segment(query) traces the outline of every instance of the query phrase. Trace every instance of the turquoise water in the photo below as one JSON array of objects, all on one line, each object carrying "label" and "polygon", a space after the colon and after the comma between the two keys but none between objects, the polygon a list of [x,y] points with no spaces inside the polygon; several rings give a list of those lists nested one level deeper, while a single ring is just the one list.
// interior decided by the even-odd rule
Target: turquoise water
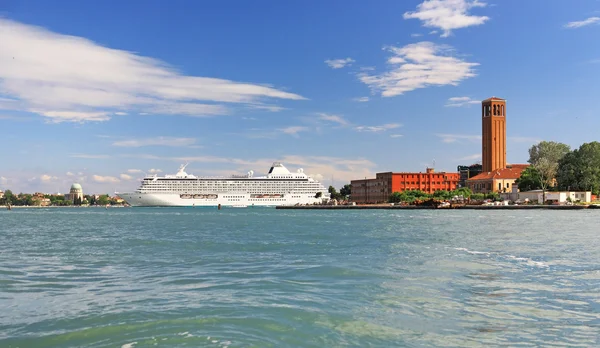
[{"label": "turquoise water", "polygon": [[600,337],[600,211],[303,211],[267,209],[118,208],[55,208],[0,210],[0,347],[405,347],[560,346],[598,347]]}]

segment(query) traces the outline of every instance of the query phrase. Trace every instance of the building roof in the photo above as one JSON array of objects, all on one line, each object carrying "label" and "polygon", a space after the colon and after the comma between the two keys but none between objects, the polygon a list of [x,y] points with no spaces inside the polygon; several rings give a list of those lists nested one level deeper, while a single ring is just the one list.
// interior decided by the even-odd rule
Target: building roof
[{"label": "building roof", "polygon": [[492,97],[484,100],[481,102],[497,101],[506,101],[505,99],[499,98],[494,96]]},{"label": "building roof", "polygon": [[71,189],[82,190],[82,186],[80,184],[76,183],[74,183],[73,185],[72,183]]},{"label": "building roof", "polygon": [[487,180],[502,179],[517,179],[520,177],[521,173],[528,165],[518,164],[520,165],[513,165],[509,168],[505,168],[496,170],[491,172],[484,172],[468,179],[467,181]]}]

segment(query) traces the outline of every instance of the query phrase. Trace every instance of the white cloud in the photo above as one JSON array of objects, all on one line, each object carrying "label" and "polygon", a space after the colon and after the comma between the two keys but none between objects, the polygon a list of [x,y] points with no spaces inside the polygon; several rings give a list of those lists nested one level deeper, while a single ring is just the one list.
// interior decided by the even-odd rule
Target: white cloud
[{"label": "white cloud", "polygon": [[473,68],[479,63],[472,63],[450,55],[452,49],[446,45],[441,46],[430,42],[419,42],[421,43],[410,44],[401,48],[395,47],[389,47],[383,48],[392,53],[392,57],[388,58],[389,71],[378,75],[372,75],[363,72],[358,74],[359,79],[374,91],[379,92],[385,97],[400,95],[406,92],[431,86],[457,85],[464,79],[477,76]]},{"label": "white cloud", "polygon": [[0,177],[0,184],[5,185],[7,184],[9,180],[8,179],[8,178],[1,176]]},{"label": "white cloud", "polygon": [[128,115],[128,113],[124,112],[115,112],[115,115],[122,116]]},{"label": "white cloud", "polygon": [[57,123],[64,122],[73,122],[96,121],[106,121],[110,119],[109,113],[105,112],[92,112],[70,111],[47,111],[31,109],[30,111],[49,118],[51,122]]},{"label": "white cloud", "polygon": [[84,38],[55,33],[40,27],[33,26],[6,19],[0,17],[0,97],[11,101],[0,106],[9,110],[33,112],[57,122],[106,121],[113,115],[122,115],[128,113],[203,116],[230,114],[230,107],[236,105],[254,107],[277,108],[264,103],[276,99],[303,100],[302,96],[276,89],[268,85],[244,83],[221,79],[186,75],[158,60],[122,50],[107,48]]},{"label": "white cloud", "polygon": [[475,104],[479,104],[482,102],[478,100],[474,100],[469,97],[451,97],[453,98],[449,98],[445,106],[448,107],[458,107],[467,106]]},{"label": "white cloud", "polygon": [[55,176],[53,176],[46,174],[44,174],[40,176],[40,180],[43,182],[49,182],[59,179]]},{"label": "white cloud", "polygon": [[111,157],[108,155],[87,154],[86,154],[74,154],[69,157],[77,158],[92,159],[107,159]]},{"label": "white cloud", "polygon": [[117,141],[113,142],[112,146],[127,147],[133,147],[156,146],[166,146],[177,147],[188,146],[192,145],[196,143],[196,138],[182,138],[172,137],[158,136],[160,137],[150,138],[133,139]]},{"label": "white cloud", "polygon": [[118,178],[110,176],[105,176],[93,175],[92,177],[95,182],[102,183],[119,183],[120,181]]},{"label": "white cloud", "polygon": [[329,66],[334,69],[337,69],[352,65],[353,61],[354,63],[356,61],[351,58],[344,58],[346,59],[341,59],[325,60],[325,63]]},{"label": "white cloud", "polygon": [[594,24],[600,24],[600,17],[591,17],[581,21],[576,21],[570,22],[564,25],[564,27],[569,28],[578,28]]},{"label": "white cloud", "polygon": [[66,175],[69,176],[75,176],[75,174],[71,172],[67,172]]},{"label": "white cloud", "polygon": [[130,173],[134,174],[136,173],[140,173],[143,171],[139,169],[128,169],[127,172]]},{"label": "white cloud", "polygon": [[353,101],[360,102],[368,102],[370,100],[369,97],[356,97],[358,98],[354,98]]},{"label": "white cloud", "polygon": [[391,134],[390,137],[393,138],[399,138],[404,136],[401,134]]},{"label": "white cloud", "polygon": [[278,129],[278,131],[297,137],[298,137],[298,133],[303,132],[305,132],[309,130],[309,128],[304,126],[289,126],[291,127],[281,128],[283,129]]},{"label": "white cloud", "polygon": [[412,36],[410,37],[420,37],[424,35],[420,33],[414,33],[410,35]]},{"label": "white cloud", "polygon": [[458,159],[458,160],[462,161],[466,161],[477,160],[481,159],[481,153],[477,153],[477,154],[468,155]]},{"label": "white cloud", "polygon": [[398,128],[402,126],[401,124],[383,124],[385,125],[375,126],[358,126],[354,129],[360,132],[381,132],[386,131],[392,129]]},{"label": "white cloud", "polygon": [[425,27],[440,28],[443,32],[441,37],[448,37],[453,29],[457,29],[484,24],[490,18],[486,16],[476,16],[469,13],[472,8],[479,7],[485,7],[486,4],[477,0],[426,0],[417,6],[417,11],[404,13],[403,19],[420,19]]},{"label": "white cloud", "polygon": [[155,168],[148,170],[149,173],[154,174],[160,173],[163,171],[160,169],[153,169]]},{"label": "white cloud", "polygon": [[341,116],[323,113],[319,113],[319,118],[320,120],[333,122],[338,124],[344,126],[349,124],[350,123]]},{"label": "white cloud", "polygon": [[477,142],[481,141],[481,136],[479,135],[474,135],[452,134],[436,134],[437,137],[441,138],[443,142],[448,143],[452,143],[457,142],[461,140],[464,140],[472,142]]},{"label": "white cloud", "polygon": [[120,178],[123,180],[128,181],[134,179],[131,175],[125,174],[120,174]]}]

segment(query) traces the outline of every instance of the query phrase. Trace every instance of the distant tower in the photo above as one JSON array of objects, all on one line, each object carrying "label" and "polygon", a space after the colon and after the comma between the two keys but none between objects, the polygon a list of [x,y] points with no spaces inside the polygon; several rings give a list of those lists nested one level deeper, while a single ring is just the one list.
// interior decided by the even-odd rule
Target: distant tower
[{"label": "distant tower", "polygon": [[499,98],[493,97],[482,101],[482,172],[490,172],[498,169],[502,169],[506,167],[506,100]]}]

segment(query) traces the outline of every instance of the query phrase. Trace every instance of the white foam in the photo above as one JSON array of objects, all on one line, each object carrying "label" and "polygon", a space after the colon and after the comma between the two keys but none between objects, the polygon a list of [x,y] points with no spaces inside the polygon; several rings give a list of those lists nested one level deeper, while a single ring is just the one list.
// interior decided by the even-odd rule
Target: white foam
[{"label": "white foam", "polygon": [[490,253],[489,252],[477,251],[472,251],[468,249],[464,248],[455,248],[455,250],[464,251],[467,253],[477,255],[490,255]]},{"label": "white foam", "polygon": [[130,342],[132,343],[128,343],[121,346],[121,348],[130,348],[135,347],[133,346],[137,344],[137,342]]},{"label": "white foam", "polygon": [[528,265],[541,268],[545,268],[549,267],[549,265],[543,262],[539,261],[535,261],[530,258],[520,257],[519,257],[512,255],[505,255],[505,257],[506,257],[513,260],[525,262]]}]

